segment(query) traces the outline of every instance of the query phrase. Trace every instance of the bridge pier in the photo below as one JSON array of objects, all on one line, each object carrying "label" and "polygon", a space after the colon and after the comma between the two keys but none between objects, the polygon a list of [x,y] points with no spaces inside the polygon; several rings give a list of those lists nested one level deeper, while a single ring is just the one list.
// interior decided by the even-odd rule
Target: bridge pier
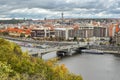
[{"label": "bridge pier", "polygon": [[40,57],[42,60],[42,53],[37,53],[37,57]]},{"label": "bridge pier", "polygon": [[64,50],[57,51],[57,55],[60,56],[72,56],[76,51],[75,52],[74,48],[68,48]]},{"label": "bridge pier", "polygon": [[71,48],[66,49],[68,50],[68,55],[72,56],[75,52],[76,51],[72,51],[75,49]]},{"label": "bridge pier", "polygon": [[67,55],[67,52],[65,51],[59,50],[61,51],[57,51],[57,53],[56,53],[58,57],[62,57]]},{"label": "bridge pier", "polygon": [[120,48],[118,46],[118,54],[120,54]]},{"label": "bridge pier", "polygon": [[87,44],[87,48],[90,49],[90,46],[88,42]]},{"label": "bridge pier", "polygon": [[83,49],[88,49],[85,47],[79,47],[73,48],[75,47],[69,47],[69,48],[58,51],[56,52],[58,53],[56,53],[58,57],[61,56],[59,57],[66,56],[71,56],[76,53],[81,53],[82,48]]}]

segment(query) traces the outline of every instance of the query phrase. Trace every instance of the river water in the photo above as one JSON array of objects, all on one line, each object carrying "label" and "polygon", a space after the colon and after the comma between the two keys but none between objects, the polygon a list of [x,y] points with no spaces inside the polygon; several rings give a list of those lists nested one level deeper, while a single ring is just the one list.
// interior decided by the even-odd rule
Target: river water
[{"label": "river water", "polygon": [[[72,56],[64,57],[60,60],[57,62],[60,64],[65,64],[67,68],[68,68],[70,72],[75,74],[80,75],[83,77],[83,80],[120,80],[120,58],[119,56],[115,56],[111,54],[104,54],[100,55],[96,54],[91,54],[84,53],[80,54],[76,54]],[[52,52],[52,54],[50,53],[43,56],[43,59],[49,59],[55,57],[56,57],[56,56],[55,52]]]}]

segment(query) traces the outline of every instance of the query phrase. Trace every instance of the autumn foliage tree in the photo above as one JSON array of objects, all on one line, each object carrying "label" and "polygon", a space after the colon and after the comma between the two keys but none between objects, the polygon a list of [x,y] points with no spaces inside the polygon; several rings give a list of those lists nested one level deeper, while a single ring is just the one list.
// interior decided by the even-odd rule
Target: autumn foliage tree
[{"label": "autumn foliage tree", "polygon": [[3,39],[0,39],[0,79],[3,80],[82,80],[81,76],[77,76],[73,74],[70,73],[67,69],[63,63],[63,65],[59,65],[55,62],[58,60],[54,59],[46,61],[43,60],[39,58],[34,58],[36,57],[29,56],[27,52],[22,52],[20,46],[19,46],[16,44]]}]

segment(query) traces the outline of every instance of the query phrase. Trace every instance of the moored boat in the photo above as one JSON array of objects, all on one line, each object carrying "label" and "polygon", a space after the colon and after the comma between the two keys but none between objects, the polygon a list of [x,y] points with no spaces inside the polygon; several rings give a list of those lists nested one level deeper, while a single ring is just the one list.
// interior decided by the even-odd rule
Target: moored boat
[{"label": "moored boat", "polygon": [[81,52],[86,53],[90,53],[99,54],[103,54],[104,52],[100,50],[94,49],[84,49],[86,50],[81,50]]}]

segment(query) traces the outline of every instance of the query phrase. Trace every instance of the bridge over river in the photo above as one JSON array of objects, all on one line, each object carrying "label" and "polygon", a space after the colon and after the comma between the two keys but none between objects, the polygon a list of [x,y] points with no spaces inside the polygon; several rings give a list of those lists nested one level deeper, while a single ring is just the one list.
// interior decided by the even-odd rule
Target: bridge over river
[{"label": "bridge over river", "polygon": [[73,53],[73,52],[82,47],[86,47],[87,45],[87,43],[79,43],[81,44],[68,45],[61,46],[57,46],[53,48],[53,47],[43,49],[39,49],[39,51],[33,51],[32,53],[32,51],[28,54],[33,55],[40,57],[44,54],[56,51],[61,51],[66,52],[66,55],[72,55]]},{"label": "bridge over river", "polygon": [[[30,49],[29,54],[35,56],[42,57],[43,54],[49,53],[55,51],[62,51],[66,54],[64,55],[71,55],[81,47],[86,47],[87,46],[87,42],[75,42],[77,41],[73,42],[61,41],[62,42],[54,41],[37,41],[29,39],[29,40],[19,38],[5,37],[1,37],[3,38],[14,41],[17,41],[25,43],[29,43],[34,44],[32,43],[36,44],[40,44],[38,45],[46,44],[51,46],[48,48],[43,48],[45,49],[37,48],[40,50],[33,51],[35,50],[31,50]],[[54,44],[54,48],[53,46]]]}]

